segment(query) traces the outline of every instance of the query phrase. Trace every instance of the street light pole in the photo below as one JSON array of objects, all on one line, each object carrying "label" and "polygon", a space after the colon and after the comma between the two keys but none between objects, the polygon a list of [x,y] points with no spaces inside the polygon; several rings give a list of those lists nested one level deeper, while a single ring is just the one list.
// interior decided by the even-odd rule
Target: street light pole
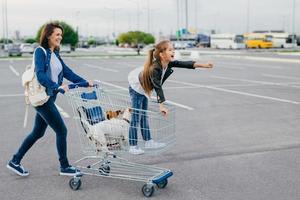
[{"label": "street light pole", "polygon": [[247,17],[246,21],[247,19],[246,26],[246,32],[249,33],[249,24],[250,18],[249,20],[250,15],[249,17],[250,13],[250,0],[247,0]]},{"label": "street light pole", "polygon": [[5,12],[4,5],[4,1],[2,1],[2,21],[3,25],[2,23],[3,31],[3,40],[5,37]]},{"label": "street light pole", "polygon": [[140,2],[141,1],[137,0],[137,26],[138,32],[140,29]]},{"label": "street light pole", "polygon": [[150,33],[150,2],[151,1],[147,0],[147,32]]},{"label": "street light pole", "polygon": [[140,1],[138,0],[127,0],[133,3],[136,3],[137,7],[137,30],[139,30],[140,26]]},{"label": "street light pole", "polygon": [[199,1],[195,0],[195,25],[196,33],[198,33],[198,2]]},{"label": "street light pole", "polygon": [[295,34],[295,12],[296,4],[295,0],[293,0],[292,16],[292,33]]},{"label": "street light pole", "polygon": [[187,27],[185,27],[187,31],[188,29],[188,0],[185,0],[185,5],[186,11],[185,15],[186,13],[186,22],[185,26]]}]

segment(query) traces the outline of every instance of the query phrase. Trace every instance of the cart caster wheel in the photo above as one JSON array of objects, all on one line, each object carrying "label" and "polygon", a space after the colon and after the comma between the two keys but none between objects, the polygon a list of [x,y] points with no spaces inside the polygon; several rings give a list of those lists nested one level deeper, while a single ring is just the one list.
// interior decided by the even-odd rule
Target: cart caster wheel
[{"label": "cart caster wheel", "polygon": [[146,184],[142,187],[142,191],[145,197],[151,197],[153,195],[154,191],[154,187],[151,185]]},{"label": "cart caster wheel", "polygon": [[110,166],[108,165],[101,165],[99,168],[99,173],[102,175],[106,175],[107,176],[110,172]]},{"label": "cart caster wheel", "polygon": [[169,180],[165,179],[163,180],[158,183],[157,184],[158,188],[162,189],[166,187],[168,183],[168,181]]},{"label": "cart caster wheel", "polygon": [[69,182],[69,185],[72,190],[77,190],[80,188],[82,181],[81,183],[81,179],[73,178],[71,178]]}]

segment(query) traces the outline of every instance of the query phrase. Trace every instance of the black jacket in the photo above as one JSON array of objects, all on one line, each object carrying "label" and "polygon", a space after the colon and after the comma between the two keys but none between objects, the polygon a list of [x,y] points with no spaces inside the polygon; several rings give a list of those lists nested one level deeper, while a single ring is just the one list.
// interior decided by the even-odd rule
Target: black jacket
[{"label": "black jacket", "polygon": [[180,68],[195,69],[193,65],[194,65],[195,62],[193,61],[174,61],[170,62],[164,75],[163,80],[162,78],[162,74],[163,68],[160,62],[160,61],[155,60],[153,63],[153,68],[154,66],[153,72],[151,78],[152,85],[157,94],[157,99],[158,103],[161,103],[165,101],[164,93],[162,89],[162,86],[166,79],[173,73],[173,69],[171,68],[175,67]]}]

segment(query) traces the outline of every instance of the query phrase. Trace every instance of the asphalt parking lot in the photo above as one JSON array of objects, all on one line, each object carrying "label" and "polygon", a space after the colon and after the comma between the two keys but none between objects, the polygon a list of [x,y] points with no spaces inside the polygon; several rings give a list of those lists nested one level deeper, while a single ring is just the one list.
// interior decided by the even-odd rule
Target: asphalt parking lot
[{"label": "asphalt parking lot", "polygon": [[[171,169],[174,173],[165,189],[155,191],[151,199],[196,200],[260,200],[264,199],[281,200],[294,200],[300,198],[300,122],[300,75],[299,58],[274,54],[253,57],[252,53],[245,52],[241,55],[221,56],[217,53],[200,54],[199,61],[204,62],[210,59],[216,66],[212,69],[203,69],[191,70],[177,69],[164,86],[167,99],[176,103],[176,145],[162,155],[141,157],[139,162]],[[83,185],[79,191],[72,191],[68,186],[69,177],[59,177],[54,132],[49,129],[46,134],[28,153],[22,162],[31,173],[29,177],[21,178],[9,172],[5,166],[24,138],[32,128],[34,111],[30,108],[27,128],[23,128],[25,106],[20,76],[26,65],[30,63],[30,58],[20,59],[0,59],[0,104],[1,112],[0,119],[1,131],[0,150],[1,154],[0,161],[1,172],[0,195],[2,200],[61,199],[145,199],[141,192],[142,183],[122,180],[86,176],[82,178]],[[127,89],[127,75],[129,71],[143,64],[144,56],[139,57],[89,58],[66,57],[65,62],[75,71],[87,79],[96,80],[121,88]],[[82,157],[76,126],[72,118],[72,111],[64,96],[60,95],[56,103],[63,111],[68,130],[68,152],[71,163]]]}]

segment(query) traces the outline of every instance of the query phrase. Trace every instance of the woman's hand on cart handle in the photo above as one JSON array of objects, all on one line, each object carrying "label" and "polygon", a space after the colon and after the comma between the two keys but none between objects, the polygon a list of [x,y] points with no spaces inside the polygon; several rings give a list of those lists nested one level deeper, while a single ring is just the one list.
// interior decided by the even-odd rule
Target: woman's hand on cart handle
[{"label": "woman's hand on cart handle", "polygon": [[58,88],[58,92],[62,93],[63,94],[68,91],[69,91],[69,86],[67,85],[62,85]]},{"label": "woman's hand on cart handle", "polygon": [[89,86],[92,87],[96,87],[97,85],[96,83],[95,85],[93,80],[88,80]]},{"label": "woman's hand on cart handle", "polygon": [[88,80],[88,86],[91,87],[98,87],[98,84],[94,83],[94,81],[92,80]]},{"label": "woman's hand on cart handle", "polygon": [[92,82],[93,81],[84,81],[86,82],[82,82],[70,84],[68,86],[69,89],[73,89],[79,87],[85,87],[94,86]]},{"label": "woman's hand on cart handle", "polygon": [[165,107],[164,106],[161,102],[159,105],[160,112],[162,112],[162,113],[166,118],[168,114],[168,109]]}]

